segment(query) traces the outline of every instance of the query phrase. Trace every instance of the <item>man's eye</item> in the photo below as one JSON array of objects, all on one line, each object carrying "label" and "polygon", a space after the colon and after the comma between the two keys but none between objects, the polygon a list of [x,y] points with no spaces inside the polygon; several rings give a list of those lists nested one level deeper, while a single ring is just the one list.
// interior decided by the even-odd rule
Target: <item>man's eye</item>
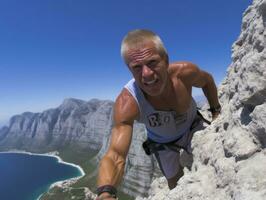
[{"label": "man's eye", "polygon": [[148,65],[148,66],[153,67],[157,65],[157,61],[155,60],[153,60],[149,62]]},{"label": "man's eye", "polygon": [[137,65],[133,67],[133,70],[140,70],[141,68],[141,66],[139,65]]}]

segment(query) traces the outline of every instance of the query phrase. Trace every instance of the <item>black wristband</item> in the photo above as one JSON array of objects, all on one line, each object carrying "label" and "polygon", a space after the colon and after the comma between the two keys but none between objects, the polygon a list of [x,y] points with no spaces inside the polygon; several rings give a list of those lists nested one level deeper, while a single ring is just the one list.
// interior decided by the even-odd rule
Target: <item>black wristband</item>
[{"label": "black wristband", "polygon": [[211,113],[215,113],[219,112],[220,114],[221,110],[221,106],[219,105],[215,107],[211,107],[207,110],[210,111]]},{"label": "black wristband", "polygon": [[111,198],[115,198],[117,200],[119,199],[114,196],[110,194],[107,196],[101,197],[97,196],[95,200],[106,200]]},{"label": "black wristband", "polygon": [[111,185],[105,185],[98,187],[96,191],[96,192],[99,197],[102,193],[106,192],[110,194],[113,198],[116,198],[117,196],[117,191],[115,187]]}]

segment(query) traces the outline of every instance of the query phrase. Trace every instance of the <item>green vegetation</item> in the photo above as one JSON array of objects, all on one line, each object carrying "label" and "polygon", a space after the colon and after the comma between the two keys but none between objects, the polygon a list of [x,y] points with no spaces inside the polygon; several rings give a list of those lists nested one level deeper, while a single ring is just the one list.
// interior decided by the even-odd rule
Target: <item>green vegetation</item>
[{"label": "green vegetation", "polygon": [[50,190],[44,195],[41,198],[41,200],[71,200],[69,199],[78,200],[84,200],[85,198],[84,189],[82,188],[72,188],[68,190],[62,190],[62,189],[58,187],[55,187]]},{"label": "green vegetation", "polygon": [[[97,153],[97,151],[91,150],[81,150],[77,147],[72,145],[73,146],[66,147],[58,150],[60,157],[66,162],[73,163],[81,166],[85,173],[85,176],[79,179],[76,183],[72,184],[69,188],[65,189],[59,188],[60,187],[55,187],[51,189],[41,197],[41,200],[84,200],[85,197],[84,192],[84,187],[88,187],[91,191],[95,191],[96,189],[97,167],[97,163],[93,163],[91,160]],[[119,191],[118,195],[120,200],[133,200],[134,198],[126,194]]]}]

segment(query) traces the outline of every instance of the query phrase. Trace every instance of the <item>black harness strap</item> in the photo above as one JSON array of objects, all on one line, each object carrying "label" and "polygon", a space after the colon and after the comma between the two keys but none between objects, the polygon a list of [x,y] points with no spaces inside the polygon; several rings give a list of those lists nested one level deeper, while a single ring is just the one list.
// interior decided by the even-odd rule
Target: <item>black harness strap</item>
[{"label": "black harness strap", "polygon": [[197,114],[203,121],[209,125],[211,124],[211,122],[203,117],[203,115],[198,111],[200,110],[197,110]]}]

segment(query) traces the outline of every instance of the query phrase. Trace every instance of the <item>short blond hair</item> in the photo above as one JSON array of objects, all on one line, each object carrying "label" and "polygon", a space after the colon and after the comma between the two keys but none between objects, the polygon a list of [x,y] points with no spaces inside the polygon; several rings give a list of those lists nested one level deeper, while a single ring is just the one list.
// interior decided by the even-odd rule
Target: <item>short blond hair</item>
[{"label": "short blond hair", "polygon": [[137,47],[142,44],[149,42],[153,42],[159,54],[166,59],[167,63],[168,61],[168,55],[163,43],[161,39],[158,35],[153,32],[149,30],[143,29],[137,29],[127,33],[127,35],[123,38],[121,46],[121,55],[124,60],[125,60],[125,55],[129,48],[132,48]]}]

